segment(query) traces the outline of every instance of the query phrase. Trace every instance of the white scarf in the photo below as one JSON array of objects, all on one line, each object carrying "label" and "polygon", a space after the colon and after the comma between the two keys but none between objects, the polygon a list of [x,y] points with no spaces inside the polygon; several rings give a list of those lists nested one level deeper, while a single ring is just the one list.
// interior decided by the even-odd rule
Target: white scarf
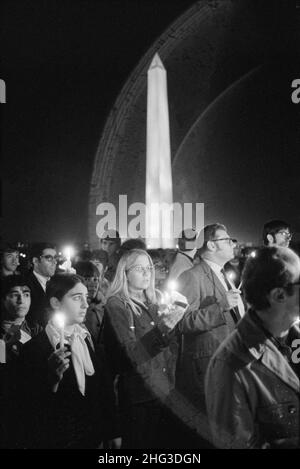
[{"label": "white scarf", "polygon": [[[86,336],[90,337],[90,333],[86,329],[79,325],[75,324],[75,325],[64,329],[64,333],[65,341],[70,344],[71,350],[71,357],[79,390],[83,396],[85,393],[85,375],[92,376],[95,372],[94,367],[90,357],[89,351],[85,340]],[[51,344],[55,350],[60,341],[60,332],[58,328],[56,328],[51,319],[46,326],[45,331]]]}]

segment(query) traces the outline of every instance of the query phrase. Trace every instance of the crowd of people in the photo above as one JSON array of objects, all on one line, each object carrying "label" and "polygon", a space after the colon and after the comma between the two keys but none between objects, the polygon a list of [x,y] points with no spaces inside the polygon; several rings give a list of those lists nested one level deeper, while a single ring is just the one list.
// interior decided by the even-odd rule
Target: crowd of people
[{"label": "crowd of people", "polygon": [[[59,448],[72,449],[105,448],[124,449],[155,448],[299,448],[300,348],[299,307],[300,257],[289,246],[292,236],[290,225],[282,220],[272,220],[264,225],[262,245],[243,267],[238,286],[227,276],[227,266],[234,257],[235,239],[231,238],[226,227],[219,223],[206,225],[200,234],[191,229],[183,232],[178,241],[179,249],[174,255],[158,250],[148,250],[142,239],[130,239],[122,243],[117,231],[105,231],[100,241],[100,249],[82,252],[70,265],[59,266],[57,248],[49,243],[34,243],[30,250],[30,270],[19,272],[19,251],[11,244],[3,245],[1,251],[0,390],[1,422],[0,432],[2,448]],[[203,241],[200,248],[190,247],[199,235]]]}]

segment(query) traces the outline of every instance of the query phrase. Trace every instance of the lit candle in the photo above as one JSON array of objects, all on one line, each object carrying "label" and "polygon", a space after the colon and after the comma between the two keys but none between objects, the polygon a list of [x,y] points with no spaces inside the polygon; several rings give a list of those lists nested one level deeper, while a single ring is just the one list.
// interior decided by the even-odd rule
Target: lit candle
[{"label": "lit candle", "polygon": [[63,249],[63,253],[66,259],[67,260],[63,263],[62,268],[67,272],[71,272],[72,267],[71,260],[71,259],[74,254],[74,250],[72,246],[67,246]]},{"label": "lit candle", "polygon": [[170,280],[167,285],[168,290],[173,291],[175,291],[177,287],[177,282],[174,280]]},{"label": "lit candle", "polygon": [[60,348],[63,349],[64,347],[64,332],[65,320],[65,316],[63,313],[59,312],[55,314],[53,320],[55,324],[59,329],[60,335]]},{"label": "lit candle", "polygon": [[71,261],[71,257],[72,257],[73,250],[71,246],[68,246],[64,248],[64,254],[66,258],[67,261]]},{"label": "lit candle", "polygon": [[170,296],[168,292],[165,292],[163,295],[163,304],[168,305],[169,305],[170,301]]}]

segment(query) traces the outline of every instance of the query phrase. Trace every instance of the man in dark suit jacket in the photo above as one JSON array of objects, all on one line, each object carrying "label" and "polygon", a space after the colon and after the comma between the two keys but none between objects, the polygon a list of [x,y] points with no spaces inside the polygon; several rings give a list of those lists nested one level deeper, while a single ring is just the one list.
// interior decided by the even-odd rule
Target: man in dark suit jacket
[{"label": "man in dark suit jacket", "polygon": [[31,325],[38,324],[44,327],[47,323],[48,320],[47,315],[47,305],[48,305],[45,292],[47,281],[55,274],[57,263],[57,253],[55,248],[52,244],[46,243],[36,243],[31,248],[30,255],[33,269],[27,276],[27,283],[31,291],[31,306],[27,316],[27,320]]},{"label": "man in dark suit jacket", "polygon": [[[201,249],[201,259],[199,264],[181,274],[178,280],[179,290],[187,299],[190,306],[178,326],[179,331],[182,335],[182,341],[176,376],[176,386],[178,391],[185,396],[194,408],[202,430],[207,428],[206,423],[206,413],[204,380],[209,361],[218,347],[234,328],[236,323],[244,313],[244,308],[240,296],[240,292],[224,276],[223,266],[234,257],[234,245],[235,241],[230,238],[224,225],[218,224],[212,224],[204,227],[204,243]],[[205,439],[209,439],[209,433],[202,435]]]}]

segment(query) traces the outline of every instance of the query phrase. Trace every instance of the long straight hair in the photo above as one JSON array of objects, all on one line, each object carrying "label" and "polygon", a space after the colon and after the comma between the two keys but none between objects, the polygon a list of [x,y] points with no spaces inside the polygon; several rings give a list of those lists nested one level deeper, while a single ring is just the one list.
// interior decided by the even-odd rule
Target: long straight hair
[{"label": "long straight hair", "polygon": [[157,299],[155,289],[155,272],[152,260],[148,253],[146,251],[139,249],[133,249],[123,255],[119,261],[114,279],[108,291],[107,295],[107,299],[113,296],[118,296],[124,301],[125,305],[129,305],[133,312],[137,315],[141,315],[142,311],[140,307],[132,300],[128,287],[128,283],[127,272],[134,264],[137,258],[142,255],[148,258],[149,262],[153,269],[151,273],[150,283],[148,287],[144,292],[148,300],[152,303],[157,304]]}]

